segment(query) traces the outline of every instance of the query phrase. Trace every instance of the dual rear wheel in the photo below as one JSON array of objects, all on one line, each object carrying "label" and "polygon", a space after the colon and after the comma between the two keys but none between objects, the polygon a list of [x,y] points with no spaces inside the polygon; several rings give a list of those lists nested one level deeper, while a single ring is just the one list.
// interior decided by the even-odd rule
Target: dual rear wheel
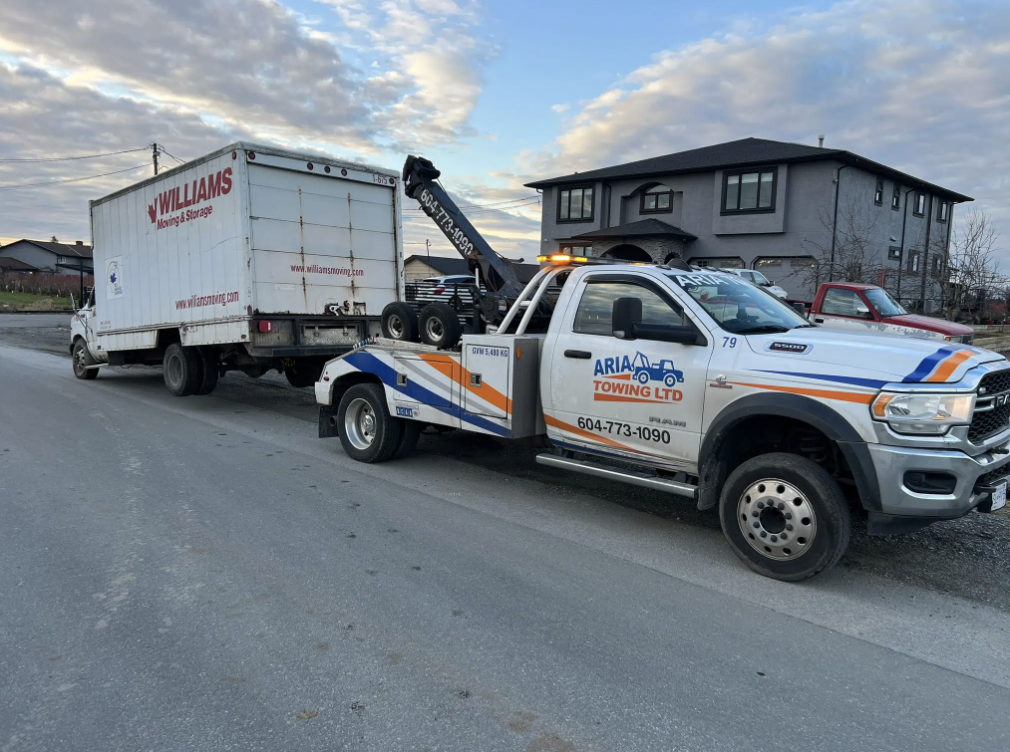
[{"label": "dual rear wheel", "polygon": [[219,377],[219,367],[217,351],[212,348],[196,347],[186,347],[174,342],[166,348],[163,360],[163,375],[166,386],[172,394],[177,396],[208,395],[216,388]]}]

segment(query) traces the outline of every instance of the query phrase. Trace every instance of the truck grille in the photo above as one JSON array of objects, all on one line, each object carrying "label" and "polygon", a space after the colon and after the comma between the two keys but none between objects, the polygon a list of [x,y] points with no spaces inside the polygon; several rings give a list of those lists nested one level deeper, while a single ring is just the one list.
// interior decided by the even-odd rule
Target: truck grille
[{"label": "truck grille", "polygon": [[977,444],[1003,431],[1010,427],[1010,369],[986,375],[982,380],[979,387],[975,410],[968,431],[968,441]]}]

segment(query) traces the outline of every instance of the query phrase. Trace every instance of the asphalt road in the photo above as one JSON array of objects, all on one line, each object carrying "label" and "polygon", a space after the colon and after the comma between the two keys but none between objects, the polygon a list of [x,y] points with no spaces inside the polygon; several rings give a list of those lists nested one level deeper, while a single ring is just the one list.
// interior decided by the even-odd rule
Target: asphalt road
[{"label": "asphalt road", "polygon": [[[888,571],[877,546],[858,541],[850,563],[801,586],[777,583],[747,572],[726,548],[714,519],[679,501],[536,469],[518,449],[461,436],[425,437],[416,457],[370,467],[347,460],[336,441],[315,439],[310,392],[229,375],[212,397],[176,399],[166,393],[155,368],[109,369],[93,382],[77,382],[64,355],[0,346],[0,750],[527,750],[993,750],[1010,748],[1010,652],[1004,578],[986,580],[980,591],[910,575],[899,561],[919,544],[897,547],[899,566]],[[959,557],[970,575],[1007,570],[995,555],[987,563],[949,527],[925,541],[938,568]],[[987,517],[984,530],[1000,545],[1007,519]]]}]

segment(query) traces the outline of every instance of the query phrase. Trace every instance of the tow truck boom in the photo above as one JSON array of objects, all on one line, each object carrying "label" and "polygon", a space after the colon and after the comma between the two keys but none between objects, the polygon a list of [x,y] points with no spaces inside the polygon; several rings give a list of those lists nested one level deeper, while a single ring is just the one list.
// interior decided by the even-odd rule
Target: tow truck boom
[{"label": "tow truck boom", "polygon": [[506,312],[511,304],[522,292],[525,286],[518,280],[513,263],[496,252],[472,225],[437,181],[440,172],[431,161],[421,157],[409,155],[403,167],[403,179],[406,195],[418,201],[424,211],[437,225],[459,253],[479,269],[480,277],[487,292],[478,294],[476,300],[485,318],[496,323]]}]

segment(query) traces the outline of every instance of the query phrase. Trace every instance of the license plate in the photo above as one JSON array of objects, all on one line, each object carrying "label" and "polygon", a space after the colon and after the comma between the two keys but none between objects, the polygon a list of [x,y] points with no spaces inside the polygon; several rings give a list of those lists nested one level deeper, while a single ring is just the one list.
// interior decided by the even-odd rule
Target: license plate
[{"label": "license plate", "polygon": [[1005,482],[996,487],[996,488],[992,493],[992,500],[991,511],[995,511],[1001,509],[1006,506],[1007,500],[1007,483]]}]

